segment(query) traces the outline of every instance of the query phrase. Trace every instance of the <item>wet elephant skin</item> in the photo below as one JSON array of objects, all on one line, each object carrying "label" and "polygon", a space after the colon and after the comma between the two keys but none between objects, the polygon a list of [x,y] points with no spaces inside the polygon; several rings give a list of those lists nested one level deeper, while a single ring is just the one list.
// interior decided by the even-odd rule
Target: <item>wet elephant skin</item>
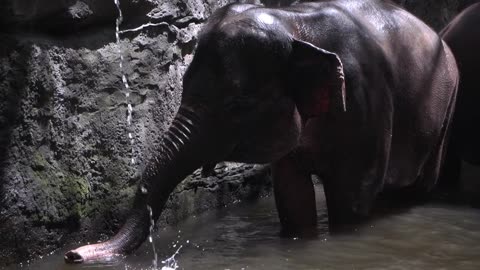
[{"label": "wet elephant skin", "polygon": [[458,75],[455,61],[449,49],[436,33],[418,19],[389,1],[377,0],[363,1],[344,0],[303,3],[283,8],[273,8],[244,4],[232,4],[218,10],[211,16],[201,32],[194,57],[184,77],[182,103],[173,123],[155,154],[146,164],[130,216],[120,231],[108,241],[72,250],[64,256],[67,263],[106,260],[116,255],[132,252],[147,238],[150,221],[149,210],[151,205],[153,220],[157,219],[172,190],[193,170],[207,164],[206,174],[214,163],[224,161],[272,164],[275,198],[282,230],[287,235],[307,235],[316,231],[316,213],[314,191],[310,175],[317,174],[323,179],[331,228],[360,221],[369,216],[377,195],[383,191],[412,187],[419,192],[428,192],[436,183],[446,147],[446,137],[455,103]]},{"label": "wet elephant skin", "polygon": [[480,109],[476,103],[480,98],[480,78],[479,74],[480,64],[480,3],[471,6],[458,15],[440,34],[451,49],[457,61],[460,74],[460,82],[457,100],[457,104],[452,127],[452,139],[460,157],[470,163],[480,165]]},{"label": "wet elephant skin", "polygon": [[478,181],[478,176],[474,176],[464,179],[460,175],[461,170],[463,174],[470,174],[465,171],[466,167],[480,166],[480,108],[477,103],[480,99],[480,75],[479,77],[480,66],[480,2],[467,8],[458,15],[439,33],[451,49],[457,61],[460,76],[460,80],[455,111],[452,124],[451,137],[449,144],[447,159],[444,173],[441,180],[442,187],[450,189],[457,189],[467,185],[468,190],[462,190],[467,193],[474,204],[480,206],[480,183],[459,183],[462,181]]}]

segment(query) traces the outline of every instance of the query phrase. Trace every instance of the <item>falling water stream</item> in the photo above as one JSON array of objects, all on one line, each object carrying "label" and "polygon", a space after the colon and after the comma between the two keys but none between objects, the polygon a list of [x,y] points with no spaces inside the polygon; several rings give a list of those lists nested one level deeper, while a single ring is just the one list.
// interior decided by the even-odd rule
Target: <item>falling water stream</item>
[{"label": "falling water stream", "polygon": [[133,165],[135,164],[134,141],[133,134],[133,130],[131,126],[132,120],[133,108],[129,98],[130,94],[130,87],[128,81],[127,76],[124,70],[124,58],[121,44],[120,33],[120,26],[123,21],[123,15],[120,6],[119,0],[114,0],[116,6],[118,10],[118,16],[116,20],[116,26],[115,30],[116,38],[116,42],[118,49],[118,51],[120,58],[119,64],[122,77],[122,81],[125,88],[125,94],[127,105],[127,124],[128,138],[130,142],[131,146],[131,164]]},{"label": "falling water stream", "polygon": [[[116,6],[118,11],[118,15],[116,21],[115,31],[116,39],[116,43],[118,47],[118,51],[120,58],[119,64],[122,77],[122,81],[125,88],[125,95],[127,106],[127,124],[128,140],[130,141],[131,149],[131,157],[130,161],[132,166],[136,165],[135,164],[135,154],[134,145],[135,141],[133,137],[132,119],[133,109],[132,105],[130,101],[130,87],[128,81],[127,76],[124,70],[124,62],[125,60],[123,54],[121,41],[120,36],[121,32],[120,27],[123,21],[123,15],[120,4],[120,0],[113,0]],[[151,246],[153,252],[153,256],[152,265],[154,270],[158,270],[158,255],[156,251],[155,244],[153,241],[153,233],[155,225],[155,221],[153,217],[153,212],[151,206],[147,205],[147,210],[150,218],[149,235],[148,239]],[[162,270],[173,270],[178,268],[178,264],[175,260],[175,256],[179,250],[175,254],[166,260],[166,266],[162,267]],[[144,187],[142,187],[142,193],[148,193],[148,190]]]}]

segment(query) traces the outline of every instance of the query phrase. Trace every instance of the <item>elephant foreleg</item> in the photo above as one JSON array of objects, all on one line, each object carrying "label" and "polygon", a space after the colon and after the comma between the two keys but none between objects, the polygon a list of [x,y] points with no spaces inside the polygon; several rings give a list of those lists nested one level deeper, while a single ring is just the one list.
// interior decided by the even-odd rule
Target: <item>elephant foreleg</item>
[{"label": "elephant foreleg", "polygon": [[345,229],[350,225],[360,223],[368,216],[373,200],[373,196],[366,196],[367,192],[362,192],[358,190],[350,188],[337,182],[333,182],[328,179],[323,181],[324,185],[324,191],[327,203],[328,217],[331,232]]},{"label": "elephant foreleg", "polygon": [[310,173],[300,168],[299,164],[292,155],[287,155],[272,165],[275,201],[282,228],[282,234],[289,236],[307,236],[315,233],[317,222],[317,217],[314,188]]},{"label": "elephant foreleg", "polygon": [[[368,155],[364,155],[362,162],[350,162],[344,163],[336,169],[333,173],[324,175],[323,180],[324,191],[326,199],[328,213],[329,227],[331,231],[341,231],[345,229],[349,229],[351,225],[355,225],[364,222],[369,216],[377,196],[383,185],[383,175],[385,175],[386,161],[380,154],[371,154],[374,153],[381,153],[386,151],[373,151]],[[347,160],[348,158],[342,155],[340,159]],[[359,155],[355,160],[361,160]],[[381,160],[376,160],[377,155]]]}]

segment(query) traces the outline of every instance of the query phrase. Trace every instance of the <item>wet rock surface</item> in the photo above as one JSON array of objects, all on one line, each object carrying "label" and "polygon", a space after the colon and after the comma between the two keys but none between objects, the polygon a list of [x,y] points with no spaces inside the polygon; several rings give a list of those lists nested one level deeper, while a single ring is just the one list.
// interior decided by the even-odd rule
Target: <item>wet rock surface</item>
[{"label": "wet rock surface", "polygon": [[[120,1],[126,17],[121,29],[134,28],[147,21],[166,23],[162,25],[123,34],[120,48],[115,42],[114,28],[117,12],[113,1],[82,0],[78,1],[7,0],[0,3],[0,241],[0,266],[36,257],[72,241],[97,240],[100,234],[105,237],[114,233],[125,218],[134,193],[141,166],[153,150],[168,127],[180,101],[182,76],[192,57],[197,34],[206,18],[216,9],[232,1],[224,0]],[[268,194],[270,187],[269,169],[261,166],[231,164],[226,166],[217,165],[216,176],[201,178],[199,170],[187,179],[174,191],[159,224],[171,224],[188,215],[247,199]],[[407,1],[401,2],[437,29],[444,25],[467,1]],[[127,101],[121,77],[119,48],[125,58],[124,71],[131,87],[130,97]],[[131,165],[131,147],[127,134],[130,130],[134,136],[134,155],[137,164]],[[126,126],[127,103],[132,102],[133,110],[132,126]],[[276,5],[276,1],[263,1],[269,5]]]},{"label": "wet rock surface", "polygon": [[[0,25],[5,26],[7,31],[26,31],[35,32],[40,31],[66,34],[74,30],[79,30],[91,26],[96,26],[111,23],[113,19],[117,16],[117,9],[113,0],[102,1],[90,0],[52,0],[48,1],[36,0],[4,0],[0,6]],[[152,8],[156,6],[155,1],[147,0],[138,0],[134,1],[124,0],[120,1],[124,11],[124,14],[127,19],[146,20],[147,14]]]},{"label": "wet rock surface", "polygon": [[[36,257],[74,240],[97,240],[100,233],[111,235],[122,223],[128,211],[142,165],[159,142],[170,123],[180,101],[182,76],[191,59],[197,35],[202,23],[214,10],[228,2],[181,1],[159,2],[149,10],[127,11],[123,28],[136,27],[149,13],[152,21],[166,21],[164,25],[122,35],[120,47],[115,43],[114,27],[116,16],[114,2],[108,8],[94,4],[107,1],[84,1],[93,13],[85,12],[86,16],[92,16],[92,25],[84,25],[85,21],[79,22],[80,26],[67,33],[60,19],[53,35],[51,26],[44,24],[35,25],[43,14],[53,21],[58,19],[56,11],[48,8],[60,8],[53,1],[28,16],[11,17],[10,26],[15,29],[0,33],[0,116],[0,243],[0,265]],[[168,204],[176,211],[167,209],[161,220],[162,224],[174,222],[183,216],[230,203],[248,197],[246,193],[256,194],[265,181],[251,183],[249,173],[266,174],[258,168],[241,166],[233,169],[223,168],[230,173],[208,178],[192,177],[192,184],[180,185]],[[127,102],[121,76],[119,48],[125,58],[124,70],[131,88],[130,96]],[[133,105],[132,127],[127,126],[126,115],[128,101]],[[133,147],[136,164],[130,165],[132,147],[127,136],[131,130],[135,141]],[[96,17],[107,20],[108,24],[96,21]],[[86,10],[85,5],[77,3],[77,8]],[[243,186],[243,190],[234,189],[237,185]],[[175,200],[186,201],[175,205]],[[33,1],[40,6],[42,1]]]}]

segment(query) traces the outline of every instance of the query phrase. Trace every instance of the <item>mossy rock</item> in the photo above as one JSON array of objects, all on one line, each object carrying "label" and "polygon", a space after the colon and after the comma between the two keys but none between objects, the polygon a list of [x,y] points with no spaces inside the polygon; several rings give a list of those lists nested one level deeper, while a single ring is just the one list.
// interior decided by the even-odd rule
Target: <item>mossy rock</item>
[{"label": "mossy rock", "polygon": [[35,203],[39,212],[32,216],[38,223],[47,225],[56,224],[61,224],[73,218],[78,219],[87,216],[92,209],[88,207],[90,191],[90,187],[86,179],[63,169],[55,163],[49,162],[44,153],[39,151],[33,154],[32,165],[32,181],[39,188],[35,190]]}]

